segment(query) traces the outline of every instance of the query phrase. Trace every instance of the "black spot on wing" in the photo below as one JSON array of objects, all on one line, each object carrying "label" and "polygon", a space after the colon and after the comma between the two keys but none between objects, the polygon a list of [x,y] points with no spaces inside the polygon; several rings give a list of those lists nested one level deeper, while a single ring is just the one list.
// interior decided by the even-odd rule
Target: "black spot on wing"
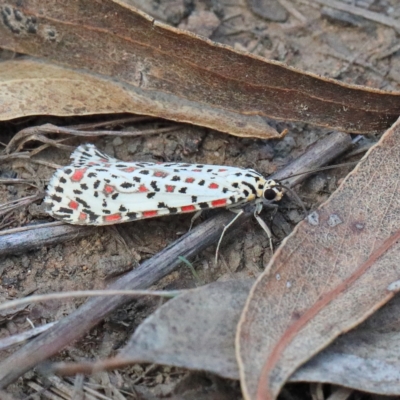
[{"label": "black spot on wing", "polygon": [[123,182],[120,186],[122,188],[126,189],[130,188],[134,186],[132,183],[127,182]]},{"label": "black spot on wing", "polygon": [[63,193],[64,191],[64,189],[62,187],[58,186],[56,186],[55,189],[55,191],[59,193]]},{"label": "black spot on wing", "polygon": [[171,180],[174,181],[179,181],[182,179],[180,177],[176,175],[177,176],[173,176]]},{"label": "black spot on wing", "polygon": [[156,193],[154,192],[149,192],[151,193],[147,193],[147,198],[151,199],[152,198],[154,197]]},{"label": "black spot on wing", "polygon": [[124,212],[128,210],[122,205],[119,207],[119,211],[122,212]]},{"label": "black spot on wing", "polygon": [[198,182],[198,185],[203,186],[205,184],[205,180],[202,180]]},{"label": "black spot on wing", "polygon": [[99,158],[108,159],[110,158],[107,156],[107,155],[100,152],[96,150],[95,149],[95,153]]},{"label": "black spot on wing", "polygon": [[179,193],[186,194],[187,188],[188,187],[183,187],[179,189]]},{"label": "black spot on wing", "polygon": [[192,196],[191,199],[192,203],[196,203],[197,201],[197,196]]},{"label": "black spot on wing", "polygon": [[86,183],[84,183],[80,185],[81,189],[86,190],[88,190],[89,189]]},{"label": "black spot on wing", "polygon": [[61,177],[59,181],[61,182],[59,183],[65,183],[68,181],[63,177]]},{"label": "black spot on wing", "polygon": [[175,207],[168,207],[169,212],[172,214],[176,214],[178,211],[179,210]]},{"label": "black spot on wing", "polygon": [[59,212],[67,214],[73,214],[74,211],[71,209],[63,207],[60,207],[58,211]]},{"label": "black spot on wing", "polygon": [[157,185],[157,182],[156,181],[152,181],[150,184],[150,185],[156,192],[160,191],[160,189]]},{"label": "black spot on wing", "polygon": [[85,213],[89,216],[89,220],[92,222],[94,222],[101,216],[97,214],[92,211],[93,210],[88,209],[84,209],[81,211]]},{"label": "black spot on wing", "polygon": [[115,193],[110,197],[114,200],[116,200],[119,195],[119,193]]},{"label": "black spot on wing", "polygon": [[90,206],[82,199],[77,197],[76,200],[76,201],[82,205],[83,207],[90,208]]},{"label": "black spot on wing", "polygon": [[258,194],[257,193],[257,192],[254,186],[251,184],[245,181],[242,181],[241,183],[249,188],[254,195]]},{"label": "black spot on wing", "polygon": [[157,208],[168,208],[166,204],[163,202],[159,202],[157,206]]},{"label": "black spot on wing", "polygon": [[134,212],[129,212],[125,215],[131,220],[133,220],[137,219],[138,214]]},{"label": "black spot on wing", "polygon": [[88,178],[93,178],[97,177],[97,174],[93,172],[91,172],[88,174]]},{"label": "black spot on wing", "polygon": [[141,182],[141,178],[139,177],[134,176],[133,179],[135,181],[139,183]]},{"label": "black spot on wing", "polygon": [[58,196],[54,194],[52,196],[51,194],[51,199],[59,203],[62,202],[62,197]]},{"label": "black spot on wing", "polygon": [[206,202],[202,202],[198,203],[198,205],[201,209],[205,209],[210,207],[208,203]]},{"label": "black spot on wing", "polygon": [[101,181],[100,180],[96,180],[93,185],[93,188],[96,189],[100,186]]}]

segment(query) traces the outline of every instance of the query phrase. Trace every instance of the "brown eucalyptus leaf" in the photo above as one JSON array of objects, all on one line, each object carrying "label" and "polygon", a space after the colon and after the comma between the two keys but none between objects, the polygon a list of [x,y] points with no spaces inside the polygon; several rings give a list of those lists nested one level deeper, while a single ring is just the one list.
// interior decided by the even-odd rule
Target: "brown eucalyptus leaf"
[{"label": "brown eucalyptus leaf", "polygon": [[115,83],[111,79],[56,65],[36,59],[25,58],[16,60],[9,60],[0,63],[0,120],[7,120],[29,115],[79,115],[130,112],[134,113],[136,109],[136,104],[140,101],[140,97],[135,97],[135,93],[128,90],[120,84]]},{"label": "brown eucalyptus leaf", "polygon": [[[119,0],[86,1],[36,0],[0,0],[0,47],[50,60],[61,65],[81,69],[112,78],[124,85],[136,100],[134,112],[205,126],[239,136],[250,136],[262,138],[276,138],[282,136],[266,124],[268,118],[306,122],[349,132],[380,132],[394,122],[400,108],[400,95],[357,86],[352,86],[299,71],[276,62],[268,62],[263,59],[202,38],[194,34],[167,26],[138,11]],[[108,96],[104,92],[104,102]]]},{"label": "brown eucalyptus leaf", "polygon": [[399,396],[400,392],[400,296],[395,296],[392,300],[354,330],[338,338],[326,349],[305,364],[290,377],[291,382],[305,381],[310,382],[324,382],[384,395]]},{"label": "brown eucalyptus leaf", "polygon": [[206,370],[231,379],[238,379],[238,369],[234,349],[234,341],[236,325],[254,279],[241,281],[217,282],[192,290],[169,301],[146,319],[137,329],[126,346],[120,351],[118,358],[123,360],[124,364],[131,359],[133,363],[144,362],[173,365],[191,369]]},{"label": "brown eucalyptus leaf", "polygon": [[398,181],[400,154],[400,123],[398,120],[383,136],[325,204],[297,226],[292,234],[286,239],[252,289],[239,324],[237,339],[238,360],[241,373],[242,388],[246,399],[272,399],[277,396],[283,384],[297,368],[330,343],[338,336],[359,324],[391,298],[400,286],[400,244],[400,189]]}]

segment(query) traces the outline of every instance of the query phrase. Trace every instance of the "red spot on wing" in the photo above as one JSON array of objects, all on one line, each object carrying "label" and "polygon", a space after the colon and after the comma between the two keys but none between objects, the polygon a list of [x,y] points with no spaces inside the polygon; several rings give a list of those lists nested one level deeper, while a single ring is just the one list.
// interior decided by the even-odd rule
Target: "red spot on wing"
[{"label": "red spot on wing", "polygon": [[215,200],[211,202],[212,207],[221,207],[226,206],[227,202],[227,200],[225,199],[218,199],[220,200]]},{"label": "red spot on wing", "polygon": [[191,171],[196,172],[202,172],[202,170],[200,169],[194,169]]},{"label": "red spot on wing", "polygon": [[110,194],[114,192],[115,190],[115,188],[114,187],[109,185],[105,185],[104,190],[105,193]]},{"label": "red spot on wing", "polygon": [[78,182],[82,180],[86,171],[87,171],[87,168],[83,168],[81,169],[76,169],[72,176],[71,175],[71,180],[74,181]]},{"label": "red spot on wing", "polygon": [[153,175],[153,176],[157,177],[161,177],[163,178],[169,175],[169,174],[163,171],[155,171]]},{"label": "red spot on wing", "polygon": [[147,192],[150,190],[143,184],[141,185],[140,185],[138,190],[140,191],[138,192],[144,192],[142,193]]},{"label": "red spot on wing", "polygon": [[190,205],[186,206],[182,206],[181,209],[182,212],[188,212],[195,211],[196,209],[194,205]]},{"label": "red spot on wing", "polygon": [[228,170],[226,169],[219,169],[218,172],[225,172]]},{"label": "red spot on wing", "polygon": [[177,186],[172,185],[165,185],[166,189],[166,192],[173,193],[176,187]]},{"label": "red spot on wing", "polygon": [[219,187],[219,185],[215,183],[211,183],[208,187],[211,189],[218,189]]},{"label": "red spot on wing", "polygon": [[158,215],[158,212],[156,211],[144,211],[143,213],[143,217],[146,218],[153,217]]},{"label": "red spot on wing", "polygon": [[83,221],[87,219],[87,214],[82,212],[81,212],[78,218],[79,220]]},{"label": "red spot on wing", "polygon": [[194,178],[190,177],[189,177],[185,179],[185,182],[188,183],[192,183],[196,180]]},{"label": "red spot on wing", "polygon": [[119,213],[115,213],[117,214],[114,214],[103,216],[103,221],[106,222],[117,222],[121,220],[122,218],[121,214]]},{"label": "red spot on wing", "polygon": [[69,208],[76,210],[78,209],[79,205],[76,201],[71,200],[68,205]]},{"label": "red spot on wing", "polygon": [[105,166],[103,167],[111,167],[111,164],[107,163],[103,165]]},{"label": "red spot on wing", "polygon": [[121,169],[126,172],[132,172],[136,170],[138,168],[132,167],[129,167]]}]

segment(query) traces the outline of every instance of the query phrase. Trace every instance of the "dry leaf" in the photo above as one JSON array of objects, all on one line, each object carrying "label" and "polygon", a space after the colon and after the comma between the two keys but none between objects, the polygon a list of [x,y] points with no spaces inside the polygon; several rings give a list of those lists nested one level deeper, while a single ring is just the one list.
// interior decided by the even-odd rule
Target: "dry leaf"
[{"label": "dry leaf", "polygon": [[[0,47],[39,57],[44,57],[56,63],[113,78],[130,91],[135,102],[134,112],[205,126],[239,136],[250,136],[264,138],[276,138],[281,136],[267,124],[266,118],[307,122],[349,132],[379,132],[388,127],[397,118],[400,107],[400,98],[399,94],[348,85],[301,72],[276,62],[268,62],[263,59],[201,38],[193,34],[160,23],[120,1],[71,1],[65,2],[58,0],[0,0]],[[107,104],[107,92],[103,92],[102,100]],[[71,101],[67,94],[63,98],[68,105]]]},{"label": "dry leaf", "polygon": [[242,388],[246,399],[272,399],[277,396],[282,385],[296,369],[340,335],[356,326],[391,298],[399,288],[400,267],[398,262],[400,248],[397,243],[400,238],[400,191],[397,174],[400,154],[400,125],[399,120],[368,153],[366,157],[346,179],[330,199],[304,221],[299,224],[275,254],[269,265],[253,287],[240,322],[237,339],[239,364],[241,371]]},{"label": "dry leaf", "polygon": [[304,365],[291,377],[290,381],[324,382],[384,395],[400,396],[400,297],[396,296],[390,302],[354,330],[340,337],[326,349]]},{"label": "dry leaf", "polygon": [[206,370],[233,379],[238,379],[238,371],[234,348],[235,327],[249,292],[254,280],[218,282],[207,285],[198,289],[192,290],[169,301],[150,316],[138,327],[125,348],[120,351],[119,356],[125,362],[132,359],[132,363],[145,362],[173,365],[193,369]]},{"label": "dry leaf", "polygon": [[110,79],[59,66],[35,59],[26,58],[0,62],[0,120],[7,120],[29,115],[60,115],[64,116],[75,115],[102,114],[129,112],[135,112],[136,104],[140,101],[139,97],[134,97],[135,93],[118,84]]},{"label": "dry leaf", "polygon": [[[239,379],[239,371],[235,357],[234,333],[253,280],[239,280],[232,282],[216,282],[185,293],[166,303],[150,316],[139,326],[126,347],[114,358],[98,361],[94,363],[57,363],[52,366],[51,372],[72,375],[79,373],[90,374],[97,370],[107,370],[141,362],[170,365],[174,366],[211,372],[230,379]],[[290,382],[324,382],[385,395],[400,395],[400,361],[398,348],[400,344],[400,297],[397,296],[360,326],[339,338],[326,349],[306,363],[289,378]]]}]

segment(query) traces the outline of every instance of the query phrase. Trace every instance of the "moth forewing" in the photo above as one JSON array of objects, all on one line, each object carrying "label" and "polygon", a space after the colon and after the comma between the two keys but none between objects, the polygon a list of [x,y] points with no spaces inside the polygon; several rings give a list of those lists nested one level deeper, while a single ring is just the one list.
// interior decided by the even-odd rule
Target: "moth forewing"
[{"label": "moth forewing", "polygon": [[[45,203],[48,213],[55,218],[72,224],[91,225],[106,225],[171,214],[194,212],[209,208],[240,206],[262,198],[266,190],[276,190],[274,181],[266,181],[257,171],[233,167],[198,164],[176,163],[128,162],[115,159],[101,152],[93,145],[88,144],[79,146],[72,155],[72,164],[57,171],[49,182]],[[277,191],[277,200],[282,197]]]}]

